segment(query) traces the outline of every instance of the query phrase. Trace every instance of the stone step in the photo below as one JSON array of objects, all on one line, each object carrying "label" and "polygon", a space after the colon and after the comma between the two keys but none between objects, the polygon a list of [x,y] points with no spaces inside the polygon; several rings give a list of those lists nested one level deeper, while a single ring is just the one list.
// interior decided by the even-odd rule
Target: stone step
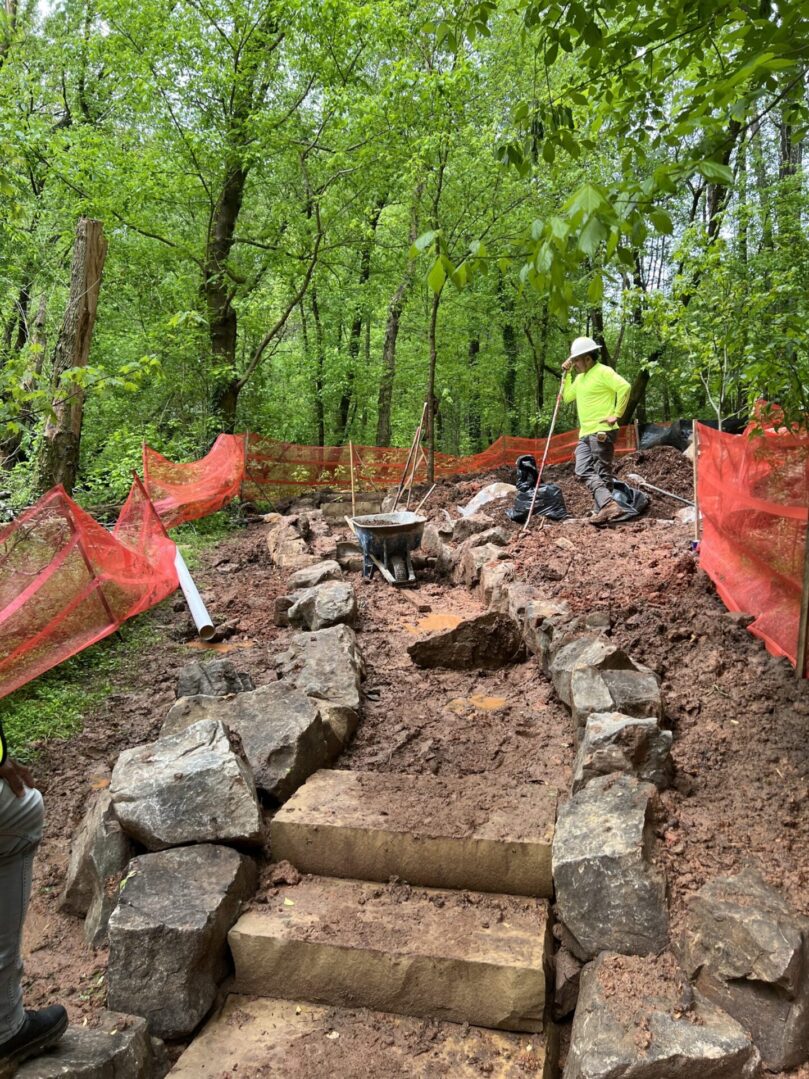
[{"label": "stone step", "polygon": [[553,1079],[557,1074],[559,1039],[556,1027],[550,1027],[547,1034],[519,1035],[374,1012],[318,1007],[302,1002],[232,995],[225,1002],[221,1012],[190,1045],[169,1074],[174,1079],[221,1079],[225,1076],[260,1076],[264,1079],[312,1079],[329,1075],[339,1079],[386,1079],[410,1077],[425,1079],[477,1079],[482,1075],[498,1079]]},{"label": "stone step", "polygon": [[271,845],[274,860],[287,860],[304,873],[384,882],[393,877],[424,886],[550,897],[553,891],[551,855],[558,792],[536,784],[497,784],[489,775],[457,778],[332,770],[321,770],[310,777],[275,815],[271,825]]},{"label": "stone step", "polygon": [[186,1049],[169,1075],[174,1079],[220,1079],[224,1076],[260,1076],[264,1079],[311,1079],[333,1075],[337,1079],[404,1079],[408,1077],[474,1079],[484,1075],[494,1079],[555,1079],[559,1039],[554,1026],[546,1034],[519,1035],[374,1012],[318,1007],[303,1002],[230,995],[220,1015],[210,1021],[197,1039]]},{"label": "stone step", "polygon": [[336,1006],[359,1007],[515,1031],[541,1031],[546,1003],[546,957],[550,957],[549,914],[546,900],[482,893],[417,889],[401,884],[380,885],[323,877],[306,877],[297,885],[280,887],[258,897],[260,907],[244,914],[228,934],[235,965],[235,992],[289,998]]}]

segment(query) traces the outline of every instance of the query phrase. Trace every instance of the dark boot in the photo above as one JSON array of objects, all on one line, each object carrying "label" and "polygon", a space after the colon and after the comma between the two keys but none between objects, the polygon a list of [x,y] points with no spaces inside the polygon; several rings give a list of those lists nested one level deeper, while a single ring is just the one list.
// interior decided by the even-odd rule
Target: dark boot
[{"label": "dark boot", "polygon": [[59,1005],[55,1005],[36,1011],[26,1011],[26,1018],[21,1028],[15,1036],[0,1044],[0,1071],[5,1074],[5,1067],[20,1064],[31,1057],[39,1055],[56,1043],[64,1033],[68,1025],[68,1016],[65,1008]]},{"label": "dark boot", "polygon": [[623,516],[626,511],[616,500],[610,499],[594,516],[589,519],[590,523],[597,526],[604,525],[617,518]]}]

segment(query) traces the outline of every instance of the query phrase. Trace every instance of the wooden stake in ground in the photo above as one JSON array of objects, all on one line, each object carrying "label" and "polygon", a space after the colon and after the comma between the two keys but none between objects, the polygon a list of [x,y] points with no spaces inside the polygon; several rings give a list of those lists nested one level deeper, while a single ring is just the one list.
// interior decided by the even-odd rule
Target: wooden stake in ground
[{"label": "wooden stake in ground", "polygon": [[804,560],[802,590],[799,614],[797,649],[796,656],[796,675],[800,680],[806,676],[807,655],[809,651],[809,521],[808,519],[804,545]]},{"label": "wooden stake in ground", "polygon": [[354,467],[353,444],[349,440],[350,466],[351,496],[352,502],[352,517],[356,516],[355,480],[354,473]]},{"label": "wooden stake in ground", "polygon": [[402,475],[391,512],[395,512],[397,506],[401,496],[414,454],[419,443],[427,410],[427,403],[425,402],[419,424],[417,428],[407,457]]},{"label": "wooden stake in ground", "polygon": [[39,478],[42,491],[61,483],[68,493],[72,493],[77,475],[83,415],[84,391],[77,384],[63,381],[64,374],[87,365],[95,321],[102,273],[107,250],[101,221],[81,218],[78,223],[74,248],[68,305],[54,351],[52,371],[52,417],[46,422]]}]

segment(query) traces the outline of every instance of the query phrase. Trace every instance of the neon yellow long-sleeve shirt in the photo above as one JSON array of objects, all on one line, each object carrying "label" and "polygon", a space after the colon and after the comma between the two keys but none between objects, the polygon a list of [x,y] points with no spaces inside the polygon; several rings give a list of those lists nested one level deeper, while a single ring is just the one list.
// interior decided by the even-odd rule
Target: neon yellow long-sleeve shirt
[{"label": "neon yellow long-sleeve shirt", "polygon": [[570,371],[566,372],[563,384],[563,399],[565,403],[576,402],[578,417],[580,425],[579,436],[582,438],[600,431],[615,429],[618,425],[604,422],[607,417],[614,416],[620,417],[626,406],[631,388],[629,383],[612,368],[600,363],[595,363],[587,372],[576,375],[574,380]]}]

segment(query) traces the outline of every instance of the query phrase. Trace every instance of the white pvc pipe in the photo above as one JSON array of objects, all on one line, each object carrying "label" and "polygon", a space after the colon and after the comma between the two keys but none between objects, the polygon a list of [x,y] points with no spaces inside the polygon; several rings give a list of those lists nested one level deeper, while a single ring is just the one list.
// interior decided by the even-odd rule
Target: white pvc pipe
[{"label": "white pvc pipe", "polygon": [[183,594],[200,638],[205,641],[210,640],[214,634],[214,627],[208,612],[179,549],[176,547],[175,560],[175,567]]}]

